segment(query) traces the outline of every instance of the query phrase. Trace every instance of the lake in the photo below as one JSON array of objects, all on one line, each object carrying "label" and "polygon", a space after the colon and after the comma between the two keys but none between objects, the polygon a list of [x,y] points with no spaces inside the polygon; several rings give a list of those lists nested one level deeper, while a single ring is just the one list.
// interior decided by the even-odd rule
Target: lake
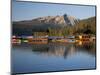
[{"label": "lake", "polygon": [[12,73],[26,73],[33,72],[31,73],[38,72],[42,72],[57,71],[61,71],[78,70],[91,69],[95,69],[96,67],[96,52],[95,43],[81,44],[70,44],[54,43],[49,43],[47,44],[36,44],[38,45],[32,44],[20,44],[12,45],[11,58],[11,67]]}]

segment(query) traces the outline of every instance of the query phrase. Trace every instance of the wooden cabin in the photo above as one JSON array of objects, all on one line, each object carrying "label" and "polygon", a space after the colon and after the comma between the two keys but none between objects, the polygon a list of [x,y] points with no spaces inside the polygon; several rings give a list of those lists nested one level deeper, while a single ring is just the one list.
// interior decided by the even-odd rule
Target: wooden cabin
[{"label": "wooden cabin", "polygon": [[76,37],[76,42],[81,42],[79,41],[86,42],[90,42],[91,36],[89,35],[84,34],[82,35],[78,35],[77,39]]},{"label": "wooden cabin", "polygon": [[33,44],[47,44],[48,42],[48,38],[32,38],[27,40],[30,42],[28,43]]},{"label": "wooden cabin", "polygon": [[34,31],[33,36],[32,38],[28,38],[28,42],[31,44],[47,44],[48,42],[48,37],[47,39],[48,36],[46,32],[35,32]]},{"label": "wooden cabin", "polygon": [[90,41],[91,36],[89,35],[84,35],[86,34],[82,35],[79,35],[79,40],[82,41]]}]

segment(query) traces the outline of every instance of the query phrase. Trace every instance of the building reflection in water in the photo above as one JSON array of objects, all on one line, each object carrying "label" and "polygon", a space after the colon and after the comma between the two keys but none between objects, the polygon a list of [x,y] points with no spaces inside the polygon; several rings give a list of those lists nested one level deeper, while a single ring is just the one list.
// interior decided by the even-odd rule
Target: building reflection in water
[{"label": "building reflection in water", "polygon": [[93,56],[95,56],[96,51],[95,44],[96,43],[91,43],[87,42],[89,43],[81,42],[81,43],[80,45],[80,41],[79,43],[73,44],[56,44],[58,43],[54,44],[56,43],[51,43],[43,45],[33,45],[32,47],[32,51],[37,53],[49,56],[63,56],[66,60],[67,57],[71,57],[70,56],[75,54],[76,53],[82,51],[80,52],[84,52]]},{"label": "building reflection in water", "polygon": [[80,51],[85,52],[94,56],[96,55],[96,46],[95,42],[81,42],[81,44],[79,43],[75,44],[76,49],[79,51],[82,50]]}]

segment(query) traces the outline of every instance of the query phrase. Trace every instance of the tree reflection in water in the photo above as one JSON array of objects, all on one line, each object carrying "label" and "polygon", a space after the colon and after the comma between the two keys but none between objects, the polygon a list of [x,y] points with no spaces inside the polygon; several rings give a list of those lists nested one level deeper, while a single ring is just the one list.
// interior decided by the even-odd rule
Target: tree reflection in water
[{"label": "tree reflection in water", "polygon": [[32,47],[32,51],[36,53],[50,56],[63,56],[64,58],[65,59],[70,56],[73,55],[78,52],[84,52],[89,54],[90,55],[95,56],[96,54],[96,50],[94,41],[93,43],[89,42],[88,43],[84,42],[83,41],[80,45],[80,43],[72,44],[67,44],[55,43],[51,43],[43,45],[44,44],[40,45],[33,45]]}]

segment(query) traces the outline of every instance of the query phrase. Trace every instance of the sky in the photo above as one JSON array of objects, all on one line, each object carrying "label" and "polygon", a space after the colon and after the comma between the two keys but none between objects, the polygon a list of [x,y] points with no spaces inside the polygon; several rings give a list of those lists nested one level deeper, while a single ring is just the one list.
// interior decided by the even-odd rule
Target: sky
[{"label": "sky", "polygon": [[44,3],[27,2],[22,2],[16,1],[18,2],[14,1],[12,3],[12,21],[16,21],[29,20],[34,19],[40,17],[51,16],[55,16],[59,15],[61,16],[65,14],[72,16],[73,16],[79,19],[83,19],[95,16],[95,6],[77,5],[60,4],[56,4]]}]

